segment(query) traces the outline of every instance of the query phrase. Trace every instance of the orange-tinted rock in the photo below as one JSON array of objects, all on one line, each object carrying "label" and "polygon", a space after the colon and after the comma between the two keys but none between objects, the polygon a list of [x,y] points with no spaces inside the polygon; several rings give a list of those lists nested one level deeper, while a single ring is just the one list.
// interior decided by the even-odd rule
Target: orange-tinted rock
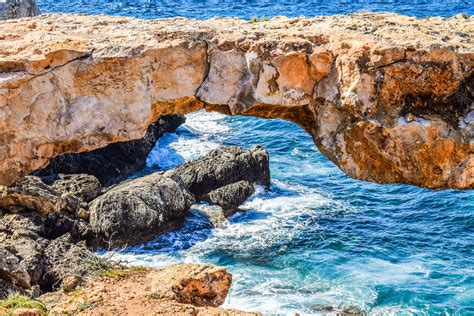
[{"label": "orange-tinted rock", "polygon": [[230,274],[224,268],[194,264],[177,264],[160,269],[138,268],[112,270],[111,276],[90,280],[82,287],[71,293],[59,292],[48,293],[39,298],[47,307],[52,314],[97,315],[114,315],[118,314],[131,315],[239,315],[259,315],[261,314],[217,307],[224,302],[230,287],[232,279]]},{"label": "orange-tinted rock", "polygon": [[189,20],[181,18],[161,20],[142,20],[120,17],[72,15],[48,15],[0,23],[0,32],[4,37],[0,44],[0,184],[11,184],[20,177],[46,165],[51,158],[66,153],[89,151],[113,143],[142,137],[148,125],[163,114],[192,112],[204,108],[229,114],[287,119],[300,125],[310,134],[321,151],[347,174],[358,179],[383,183],[403,183],[438,189],[449,188],[474,189],[474,26],[474,17],[431,18],[420,19],[392,14],[365,13],[345,16],[288,19],[281,17],[257,23],[235,19]]}]

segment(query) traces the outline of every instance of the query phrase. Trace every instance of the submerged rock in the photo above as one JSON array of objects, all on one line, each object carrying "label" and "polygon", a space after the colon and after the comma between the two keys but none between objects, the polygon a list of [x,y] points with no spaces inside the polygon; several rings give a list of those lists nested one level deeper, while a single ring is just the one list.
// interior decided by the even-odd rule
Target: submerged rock
[{"label": "submerged rock", "polygon": [[114,143],[102,148],[88,152],[76,154],[67,154],[54,158],[47,167],[41,170],[35,172],[32,174],[45,178],[45,182],[53,182],[58,179],[59,174],[86,174],[95,176],[103,186],[108,186],[124,180],[133,173],[138,171],[144,167],[148,155],[155,145],[157,140],[167,132],[173,132],[186,121],[184,115],[165,115],[149,126],[143,138],[131,141]]},{"label": "submerged rock", "polygon": [[35,0],[8,0],[0,2],[0,20],[21,18],[24,17],[30,17],[41,14],[36,5]]},{"label": "submerged rock", "polygon": [[[248,150],[239,147],[229,146],[222,146],[195,160],[182,165],[172,171],[180,176],[188,189],[199,199],[205,199],[208,194],[217,189],[241,181],[245,181],[262,185],[266,187],[270,186],[269,156],[266,150],[263,146],[258,145]],[[218,194],[214,194],[216,200]]]},{"label": "submerged rock", "polygon": [[93,231],[106,242],[113,246],[132,245],[145,242],[156,236],[157,234],[175,227],[182,222],[188,210],[195,201],[194,197],[188,190],[178,176],[172,173],[156,173],[121,184],[111,189],[90,204],[90,223]]}]

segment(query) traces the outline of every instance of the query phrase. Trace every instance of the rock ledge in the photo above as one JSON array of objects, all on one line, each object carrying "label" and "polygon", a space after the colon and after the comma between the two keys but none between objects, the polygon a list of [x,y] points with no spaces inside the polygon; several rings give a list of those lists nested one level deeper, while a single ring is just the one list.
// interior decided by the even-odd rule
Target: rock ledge
[{"label": "rock ledge", "polygon": [[235,19],[189,20],[182,18],[155,20],[142,20],[122,17],[71,15],[48,15],[0,22],[0,184],[11,184],[20,177],[47,165],[50,159],[62,154],[89,151],[112,143],[141,138],[150,124],[163,114],[182,114],[204,108],[234,115],[246,115],[290,120],[302,126],[313,138],[320,151],[353,178],[381,183],[403,183],[438,189],[474,189],[474,17],[459,15],[448,19],[440,18],[419,19],[393,14],[364,13],[342,16],[291,19],[282,17],[256,23]]}]

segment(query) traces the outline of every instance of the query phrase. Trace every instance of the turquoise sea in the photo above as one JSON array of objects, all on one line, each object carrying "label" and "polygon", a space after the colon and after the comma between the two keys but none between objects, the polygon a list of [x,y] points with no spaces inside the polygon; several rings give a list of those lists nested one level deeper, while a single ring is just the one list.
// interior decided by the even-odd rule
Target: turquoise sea
[{"label": "turquoise sea", "polygon": [[[242,117],[228,117],[215,113],[198,112],[188,115],[187,122],[174,134],[167,134],[161,138],[148,158],[146,172],[172,168],[181,163],[198,157],[222,144],[250,147],[255,144],[264,144],[271,156],[272,188],[268,191],[258,188],[257,193],[242,207],[248,211],[231,216],[227,229],[215,229],[199,210],[211,207],[204,204],[196,206],[181,229],[163,235],[144,245],[125,250],[119,257],[133,264],[158,267],[176,262],[199,262],[226,266],[234,276],[232,289],[224,306],[273,314],[319,315],[328,304],[337,308],[356,307],[372,315],[474,315],[474,191],[433,191],[405,185],[379,185],[350,179],[319,152],[308,135],[299,127],[289,122]],[[217,16],[236,16],[244,18],[281,15],[298,16],[328,15],[358,11],[389,11],[422,17],[431,16],[449,16],[461,13],[474,14],[474,0],[454,1],[417,0],[409,1],[305,1],[183,0],[175,1],[37,0],[42,12],[70,12],[114,14],[149,18],[179,16],[206,18]]]}]

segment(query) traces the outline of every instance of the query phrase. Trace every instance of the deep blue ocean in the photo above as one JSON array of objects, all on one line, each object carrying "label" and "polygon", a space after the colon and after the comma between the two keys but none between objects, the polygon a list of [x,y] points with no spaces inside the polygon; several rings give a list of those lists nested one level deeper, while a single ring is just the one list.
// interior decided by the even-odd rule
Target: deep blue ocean
[{"label": "deep blue ocean", "polygon": [[[308,135],[299,127],[289,122],[239,117],[227,117],[222,114],[199,112],[188,115],[186,124],[174,134],[167,134],[161,138],[148,158],[146,172],[171,168],[181,163],[198,157],[222,144],[249,147],[256,144],[264,144],[271,156],[272,188],[267,192],[261,188],[243,207],[246,211],[231,217],[226,229],[215,229],[201,210],[211,207],[203,204],[195,207],[181,229],[163,235],[144,245],[126,250],[118,256],[132,264],[157,267],[176,262],[199,262],[226,266],[235,278],[225,306],[274,314],[288,314],[317,315],[327,305],[337,308],[357,307],[372,315],[474,315],[474,191],[433,191],[405,185],[379,185],[350,179],[319,152]],[[327,15],[360,11],[389,11],[422,17],[431,16],[449,16],[461,13],[474,14],[474,0],[374,1],[315,1],[267,0],[263,1],[199,0],[162,1],[68,0],[55,1],[37,0],[42,12],[69,12],[123,15],[148,18],[182,16],[202,19],[217,16],[235,16],[243,18],[281,15],[294,16]]]}]

